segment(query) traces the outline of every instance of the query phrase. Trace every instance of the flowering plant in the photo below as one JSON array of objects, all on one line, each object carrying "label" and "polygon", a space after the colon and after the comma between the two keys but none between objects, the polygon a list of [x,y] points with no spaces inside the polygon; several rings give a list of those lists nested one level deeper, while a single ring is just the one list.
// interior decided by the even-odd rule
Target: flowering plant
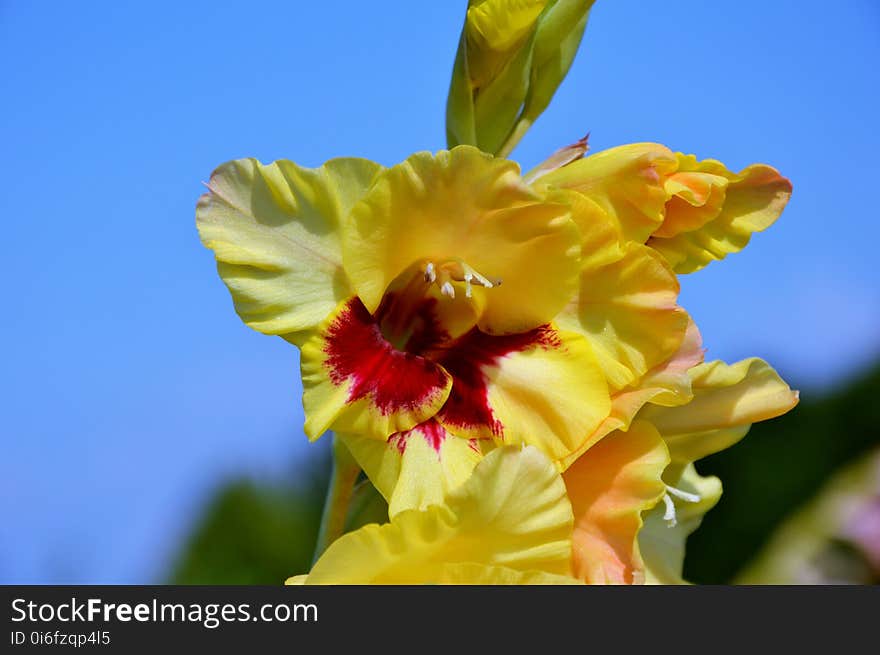
[{"label": "flowering plant", "polygon": [[[587,138],[560,149],[526,175],[507,155],[549,102],[575,56],[593,2],[578,0],[470,0],[456,59],[447,110],[448,151],[420,152],[389,168],[364,159],[334,159],[313,170],[284,160],[265,165],[251,158],[229,162],[216,169],[197,207],[197,226],[244,323],[263,333],[280,336],[300,349],[306,434],[312,441],[333,430],[335,465],[314,569],[291,583],[597,583],[680,582],[685,540],[721,495],[720,481],[698,475],[694,461],[737,442],[754,422],[780,415],[795,405],[798,397],[763,360],[703,363],[702,336],[678,300],[680,274],[689,274],[744,248],[752,235],[776,221],[791,194],[791,184],[769,165],[754,165],[734,174],[720,162],[674,152],[657,143],[630,144],[587,156]],[[388,521],[342,534],[352,485],[361,471],[388,502]]]}]

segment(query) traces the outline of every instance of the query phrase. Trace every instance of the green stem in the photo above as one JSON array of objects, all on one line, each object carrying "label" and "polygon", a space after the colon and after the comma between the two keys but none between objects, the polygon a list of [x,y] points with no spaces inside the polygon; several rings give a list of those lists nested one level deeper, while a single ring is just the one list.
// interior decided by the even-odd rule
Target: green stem
[{"label": "green stem", "polygon": [[360,472],[360,468],[345,445],[334,434],[333,441],[333,468],[328,488],[313,560],[314,564],[330,544],[343,534],[349,505],[352,495],[355,482]]}]

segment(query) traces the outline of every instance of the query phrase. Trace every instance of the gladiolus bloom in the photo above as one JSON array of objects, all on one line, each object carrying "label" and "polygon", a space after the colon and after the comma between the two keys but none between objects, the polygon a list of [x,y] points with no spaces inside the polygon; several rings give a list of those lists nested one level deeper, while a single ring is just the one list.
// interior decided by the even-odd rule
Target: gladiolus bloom
[{"label": "gladiolus bloom", "polygon": [[[368,581],[633,583],[679,579],[684,540],[721,493],[716,479],[698,477],[691,462],[740,438],[751,422],[786,412],[797,399],[764,363],[702,365],[701,335],[677,301],[679,285],[667,255],[653,243],[686,221],[672,209],[680,182],[667,170],[659,188],[653,174],[615,178],[583,165],[581,141],[526,180],[515,163],[463,146],[435,154],[418,153],[390,169],[357,158],[332,160],[318,169],[305,169],[284,160],[265,166],[253,160],[232,161],[216,170],[196,212],[202,241],[216,253],[219,271],[244,322],[263,333],[279,335],[300,347],[306,434],[313,440],[333,429],[389,505],[390,524],[365,527],[334,542],[309,576],[308,582]],[[471,548],[474,535],[458,533],[484,511],[478,499],[510,489],[504,470],[522,483],[563,488],[559,507],[565,507],[564,554],[553,564],[510,565],[508,542],[487,541],[482,556]],[[724,200],[709,206],[694,233],[737,212]],[[524,526],[511,529],[525,539],[535,523],[508,507]],[[653,215],[651,230],[637,226]],[[520,450],[521,464],[508,464]]]},{"label": "gladiolus bloom", "polygon": [[203,242],[215,251],[220,272],[245,323],[262,332],[279,335],[300,346],[306,433],[314,440],[327,430],[378,440],[389,450],[402,452],[413,439],[422,439],[440,454],[449,436],[463,438],[469,449],[479,451],[473,440],[503,444],[532,443],[559,463],[587,447],[611,409],[611,392],[630,386],[677,351],[684,338],[689,318],[677,304],[678,282],[661,257],[640,243],[622,246],[614,223],[582,203],[576,193],[558,189],[545,194],[524,183],[517,165],[464,146],[436,154],[420,153],[387,170],[363,160],[334,160],[313,171],[286,161],[264,166],[252,160],[235,161],[218,168],[198,206],[197,220]]}]

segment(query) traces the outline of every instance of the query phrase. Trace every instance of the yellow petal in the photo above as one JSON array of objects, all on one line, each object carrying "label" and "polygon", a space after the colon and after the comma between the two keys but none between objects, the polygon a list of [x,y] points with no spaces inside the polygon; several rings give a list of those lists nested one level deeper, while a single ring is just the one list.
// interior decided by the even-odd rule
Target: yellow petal
[{"label": "yellow petal", "polygon": [[338,434],[376,488],[388,502],[390,518],[405,510],[415,509],[422,510],[431,505],[443,504],[448,494],[467,480],[482,456],[479,444],[449,433],[432,419],[406,432],[394,434],[385,442],[354,434]]},{"label": "yellow petal", "polygon": [[703,362],[705,351],[702,345],[702,337],[693,319],[689,317],[684,339],[675,354],[669,359],[652,369],[635,385],[630,390],[643,395],[645,402],[669,407],[682,405],[693,400],[693,391],[690,370]]},{"label": "yellow petal", "polygon": [[649,402],[672,406],[684,404],[692,398],[691,383],[688,371],[702,361],[704,353],[700,334],[694,323],[690,321],[685,339],[677,352],[670,359],[655,367],[633,386],[611,395],[611,408],[608,415],[599,425],[582,446],[560,462],[561,469],[565,470],[594,444],[614,430],[627,430],[639,411]]},{"label": "yellow petal", "polygon": [[666,147],[653,143],[638,143],[608,149],[586,157],[540,177],[539,184],[577,190],[595,202],[605,211],[619,222],[624,239],[642,243],[662,224],[668,195],[664,186],[666,177],[676,170],[678,164],[674,154]]},{"label": "yellow petal", "polygon": [[634,383],[650,370],[672,356],[684,340],[689,318],[685,311],[676,304],[679,288],[678,280],[664,259],[647,247],[629,242],[624,249],[622,258],[609,264],[595,268],[586,268],[582,271],[579,295],[556,320],[562,328],[582,332],[591,343],[612,390],[616,391]]},{"label": "yellow petal", "polygon": [[478,542],[467,547],[476,547],[478,553],[488,552],[488,556],[460,560],[502,565],[522,570],[538,569],[549,573],[566,574],[570,571],[572,512],[563,480],[547,456],[536,447],[502,447],[492,451],[478,464],[469,480],[448,496],[447,505],[459,519],[458,528],[460,533],[473,532]]},{"label": "yellow petal", "polygon": [[413,584],[443,581],[450,575],[449,565],[462,564],[501,566],[519,571],[538,571],[567,576],[570,568],[572,516],[564,484],[552,463],[536,449],[508,447],[492,451],[478,465],[466,483],[450,494],[445,506],[430,506],[425,511],[409,510],[397,514],[390,524],[381,525],[371,524],[343,536],[332,544],[316,564],[306,581],[310,584]]},{"label": "yellow petal", "polygon": [[651,582],[674,585],[681,582],[686,537],[698,527],[703,515],[717,503],[721,493],[721,483],[716,477],[699,477],[692,462],[728,447],[743,437],[753,422],[778,416],[792,408],[797,402],[797,396],[769,365],[759,359],[752,358],[730,365],[716,361],[699,365],[690,370],[693,399],[684,405],[672,407],[648,405],[640,413],[638,418],[648,421],[658,429],[668,446],[672,463],[664,473],[664,480],[674,488],[699,497],[697,502],[675,500],[677,523],[671,527],[663,518],[664,508],[656,508],[647,515],[645,527],[640,535],[640,542]]},{"label": "yellow petal", "polygon": [[500,444],[526,443],[537,446],[553,460],[560,460],[582,445],[608,413],[610,404],[606,383],[588,342],[581,335],[547,326],[522,334],[503,336],[491,336],[474,331],[449,349],[438,362],[452,375],[453,383],[448,400],[436,418],[452,432],[474,438],[493,439]]},{"label": "yellow petal", "polygon": [[435,415],[445,402],[452,384],[452,379],[443,367],[420,356],[395,349],[383,336],[376,322],[356,297],[341,303],[316,332],[302,347],[301,364],[306,434],[313,440],[329,429],[364,434],[383,441],[393,433],[407,430]]},{"label": "yellow petal", "polygon": [[[462,146],[436,154],[418,153],[398,165],[386,170],[352,211],[353,228],[343,241],[345,268],[357,292],[369,311],[375,311],[390,283],[415,264],[425,266],[430,262],[439,270],[456,270],[466,266],[495,284],[490,288],[473,284],[472,295],[481,312],[479,325],[485,333],[520,333],[549,322],[568,301],[576,288],[579,263],[579,234],[564,204],[549,203],[522,182],[517,164],[493,158],[472,147]],[[460,273],[450,281],[456,297],[467,293]]]},{"label": "yellow petal", "polygon": [[734,445],[744,438],[751,428],[751,423],[727,428],[672,435],[664,435],[674,461],[678,464],[695,461],[707,456],[724,450]]},{"label": "yellow petal", "polygon": [[360,159],[334,159],[316,169],[303,168],[284,159],[265,166],[254,159],[242,159],[223,164],[212,174],[208,191],[198,202],[196,217],[202,243],[215,251],[219,273],[232,294],[236,310],[244,322],[254,329],[267,334],[280,334],[299,345],[341,300],[352,294],[342,266],[340,235],[342,221],[381,169],[378,164]]},{"label": "yellow petal", "polygon": [[623,257],[620,229],[616,221],[612,218],[594,201],[579,192],[567,189],[549,189],[548,198],[553,201],[567,204],[571,211],[571,217],[581,233],[581,270],[597,270]]},{"label": "yellow petal", "polygon": [[535,570],[523,571],[501,566],[489,566],[472,563],[445,564],[436,582],[438,584],[477,585],[580,585],[581,581],[570,576],[553,574]]},{"label": "yellow petal", "polygon": [[684,584],[683,567],[686,538],[698,528],[705,513],[717,504],[722,492],[721,481],[716,477],[708,477],[700,476],[691,463],[680,474],[666,480],[672,486],[679,490],[699,497],[699,501],[693,502],[675,500],[676,522],[674,526],[664,519],[665,509],[662,503],[657,505],[644,516],[644,525],[639,533],[638,542],[645,566],[646,582],[650,584]]},{"label": "yellow petal", "polygon": [[689,403],[678,407],[647,406],[639,417],[651,422],[666,439],[674,460],[683,462],[696,460],[730,446],[744,436],[752,423],[776,417],[788,411],[798,403],[798,393],[792,390],[766,362],[755,357],[730,365],[717,361],[702,364],[689,371],[694,397]]},{"label": "yellow petal", "polygon": [[591,447],[563,474],[575,518],[573,538],[573,570],[575,576],[590,584],[625,584],[642,583],[644,576],[636,538],[642,525],[641,512],[654,506],[663,496],[666,487],[660,478],[670,459],[665,444],[655,429],[646,422],[636,422],[628,432],[613,432]]},{"label": "yellow petal", "polygon": [[610,216],[619,221],[624,239],[648,244],[663,254],[677,273],[693,272],[746,246],[752,233],[766,229],[778,218],[791,195],[791,183],[771,167],[757,163],[735,175],[716,160],[699,161],[692,155],[675,154],[659,144],[644,143],[612,148],[566,165],[541,177],[536,184],[541,187],[548,185],[580,191],[598,204]]},{"label": "yellow petal", "polygon": [[748,244],[752,234],[767,228],[775,222],[788,202],[792,189],[791,183],[772,167],[761,164],[752,165],[737,174],[731,172],[719,162],[714,160],[697,161],[694,156],[677,153],[681,171],[666,184],[683,175],[689,176],[692,181],[699,176],[710,181],[711,189],[701,206],[693,206],[702,199],[688,196],[686,190],[678,190],[669,202],[666,221],[647,243],[666,256],[678,274],[694,272],[714,261],[741,250]]}]

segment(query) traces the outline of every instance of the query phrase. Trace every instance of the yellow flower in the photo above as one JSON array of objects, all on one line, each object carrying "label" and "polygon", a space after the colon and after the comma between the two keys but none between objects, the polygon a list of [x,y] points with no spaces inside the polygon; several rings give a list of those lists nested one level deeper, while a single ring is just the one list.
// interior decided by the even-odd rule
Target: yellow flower
[{"label": "yellow flower", "polygon": [[637,143],[609,149],[542,173],[536,185],[569,189],[580,193],[618,221],[624,239],[647,244],[662,254],[678,273],[691,273],[746,247],[753,233],[768,228],[779,217],[790,197],[792,188],[790,182],[769,165],[754,164],[734,174],[720,162],[711,159],[699,161],[692,155],[674,153],[662,145],[653,143]]},{"label": "yellow flower", "polygon": [[[239,316],[257,331],[279,335],[300,347],[306,434],[313,440],[329,429],[338,431],[372,479],[393,480],[379,489],[391,499],[401,471],[411,471],[431,488],[415,490],[428,503],[465,478],[488,444],[534,444],[561,466],[602,436],[614,395],[631,387],[681,349],[689,319],[676,302],[679,284],[665,260],[643,244],[622,244],[616,224],[575,191],[539,192],[522,181],[517,164],[463,146],[436,154],[420,153],[387,170],[364,160],[337,159],[311,171],[284,160],[265,166],[251,159],[224,164],[212,176],[208,192],[199,201],[196,220],[204,243],[215,251],[219,273],[231,291]],[[412,448],[423,452],[415,469],[402,456]],[[424,467],[439,467],[445,475],[426,475]],[[673,382],[657,384],[672,394]]]},{"label": "yellow flower", "polygon": [[332,544],[308,574],[288,579],[288,584],[571,584],[578,582],[570,577],[571,539],[573,516],[564,485],[555,467],[541,452],[534,448],[503,447],[495,450],[482,460],[468,480],[439,503],[422,510],[412,509],[401,512],[385,525],[370,524],[343,536]]},{"label": "yellow flower", "polygon": [[[575,448],[547,448],[556,443],[553,423],[542,419],[546,401],[579,413],[590,409],[576,402],[564,403],[567,385],[539,372],[524,378],[518,397],[521,401],[520,423],[514,434],[523,433],[522,441],[539,446],[553,458],[560,470],[564,470],[590,449],[602,446],[604,437],[616,430],[627,430],[639,410],[649,402],[664,406],[682,405],[693,398],[688,370],[703,361],[700,333],[675,301],[679,283],[662,258],[645,246],[633,243],[622,249],[618,247],[618,235],[603,218],[591,223],[572,206],[584,227],[581,282],[579,292],[557,316],[554,324],[585,337],[603,372],[611,408]],[[367,475],[387,501],[392,518],[397,512],[441,502],[446,493],[465,481],[484,453],[491,449],[493,441],[448,438],[452,436],[474,436],[432,420],[394,435],[385,443],[365,435],[344,432],[339,434]],[[487,368],[491,388],[496,371]]]},{"label": "yellow flower", "polygon": [[447,138],[449,146],[464,144],[474,145],[487,152],[506,156],[546,107],[571,66],[584,32],[593,0],[469,0],[467,12],[453,71],[447,106]]},{"label": "yellow flower", "polygon": [[305,432],[312,441],[331,429],[345,473],[334,477],[320,548],[341,532],[347,490],[361,468],[389,504],[389,523],[365,526],[330,543],[310,573],[289,583],[601,583],[680,582],[685,539],[720,496],[720,482],[699,476],[692,462],[739,440],[752,422],[781,414],[795,404],[798,396],[761,360],[704,364],[700,333],[678,302],[678,273],[692,272],[745,247],[752,234],[774,223],[791,195],[791,184],[770,166],[753,165],[736,174],[714,160],[701,161],[652,143],[626,145],[586,157],[586,138],[558,152],[526,176],[506,156],[549,102],[573,62],[593,0],[469,0],[446,107],[449,151],[417,153],[389,169],[363,159],[334,159],[313,170],[283,160],[264,165],[253,159],[231,161],[216,170],[197,208],[197,226],[244,323],[262,333],[280,336],[300,348]]}]

